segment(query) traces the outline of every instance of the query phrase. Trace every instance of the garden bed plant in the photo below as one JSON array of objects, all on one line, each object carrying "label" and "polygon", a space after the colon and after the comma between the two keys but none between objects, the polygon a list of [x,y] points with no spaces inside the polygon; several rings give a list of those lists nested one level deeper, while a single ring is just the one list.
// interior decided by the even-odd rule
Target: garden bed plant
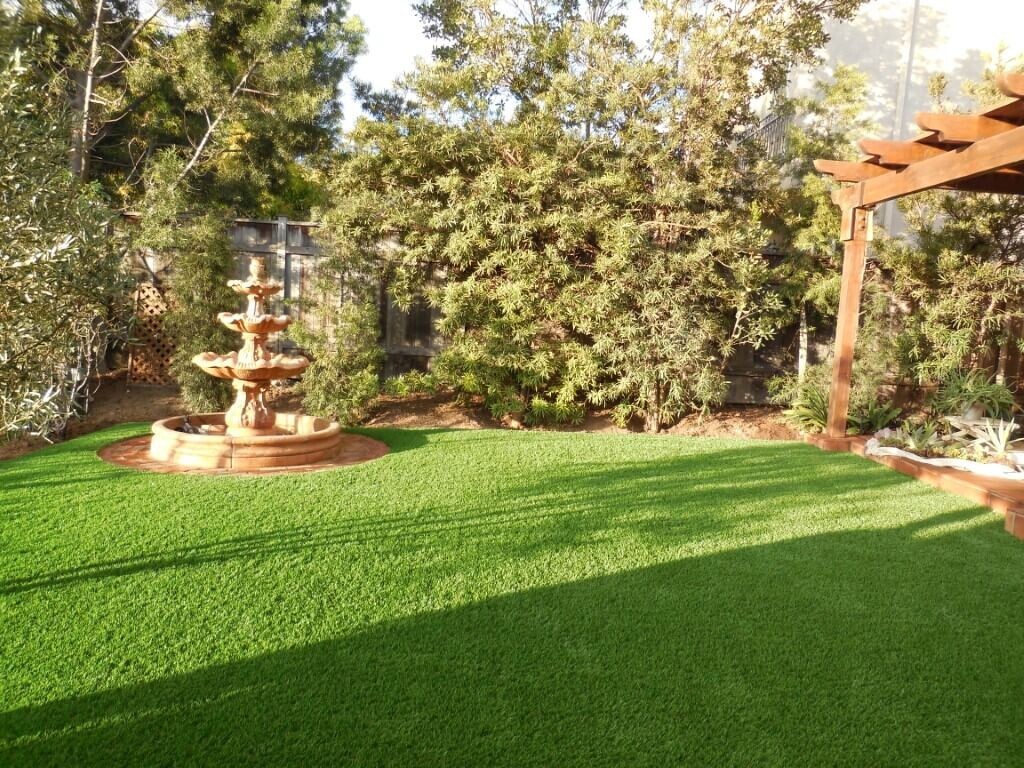
[{"label": "garden bed plant", "polygon": [[981,474],[1024,478],[1024,441],[1021,437],[1021,424],[1014,420],[1015,405],[1012,391],[983,373],[975,371],[954,374],[942,383],[930,403],[927,415],[906,420],[897,427],[877,430],[865,449],[872,455],[892,455],[941,466],[946,466]]}]

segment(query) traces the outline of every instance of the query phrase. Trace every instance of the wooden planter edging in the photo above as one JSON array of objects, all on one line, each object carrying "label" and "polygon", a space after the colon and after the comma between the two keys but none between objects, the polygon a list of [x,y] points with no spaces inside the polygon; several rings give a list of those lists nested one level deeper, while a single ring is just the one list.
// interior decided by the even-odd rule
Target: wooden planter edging
[{"label": "wooden planter edging", "polygon": [[836,452],[851,452],[927,483],[941,490],[955,494],[1005,515],[1005,530],[1018,538],[1024,540],[1024,482],[982,476],[951,468],[931,466],[900,457],[865,455],[865,448],[868,438],[863,436],[840,438],[833,438],[822,435],[809,435],[806,441],[822,450]]}]

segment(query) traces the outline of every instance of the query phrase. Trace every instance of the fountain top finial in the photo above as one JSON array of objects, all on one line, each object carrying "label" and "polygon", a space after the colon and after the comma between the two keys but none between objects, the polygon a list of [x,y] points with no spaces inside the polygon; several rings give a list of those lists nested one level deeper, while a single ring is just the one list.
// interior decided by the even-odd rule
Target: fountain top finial
[{"label": "fountain top finial", "polygon": [[252,255],[250,262],[249,276],[252,281],[263,283],[267,281],[266,257],[261,255]]}]

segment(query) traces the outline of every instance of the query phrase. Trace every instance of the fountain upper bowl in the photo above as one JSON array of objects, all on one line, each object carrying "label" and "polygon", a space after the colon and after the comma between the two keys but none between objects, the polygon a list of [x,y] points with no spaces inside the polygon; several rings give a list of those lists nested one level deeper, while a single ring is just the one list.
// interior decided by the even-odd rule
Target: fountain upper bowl
[{"label": "fountain upper bowl", "polygon": [[235,313],[223,312],[218,314],[218,318],[223,325],[239,333],[250,333],[263,335],[283,331],[291,322],[291,318],[287,315],[276,316],[268,314],[261,315],[254,317],[244,313]]}]

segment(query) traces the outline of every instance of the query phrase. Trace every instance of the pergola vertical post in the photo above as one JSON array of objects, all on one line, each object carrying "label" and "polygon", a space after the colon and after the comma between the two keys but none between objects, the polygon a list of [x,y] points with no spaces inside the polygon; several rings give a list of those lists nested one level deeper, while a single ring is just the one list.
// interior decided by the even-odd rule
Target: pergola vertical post
[{"label": "pergola vertical post", "polygon": [[842,231],[841,238],[844,243],[844,252],[840,301],[838,313],[834,358],[826,435],[831,438],[843,438],[846,432],[854,353],[859,321],[859,308],[868,244],[872,240],[873,214],[872,209],[844,207],[842,214]]}]

